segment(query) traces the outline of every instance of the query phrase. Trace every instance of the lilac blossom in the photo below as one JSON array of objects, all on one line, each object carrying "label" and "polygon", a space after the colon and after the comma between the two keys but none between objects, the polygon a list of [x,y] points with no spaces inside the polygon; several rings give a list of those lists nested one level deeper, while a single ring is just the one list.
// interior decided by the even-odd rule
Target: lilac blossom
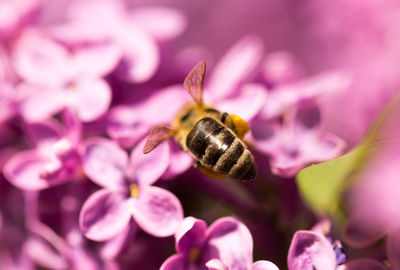
[{"label": "lilac blossom", "polygon": [[[151,78],[156,71],[158,67],[160,59],[160,53],[157,47],[156,40],[167,40],[175,37],[181,33],[185,27],[186,23],[182,14],[178,11],[170,8],[159,6],[152,6],[139,8],[129,11],[124,5],[123,1],[109,0],[105,0],[97,1],[91,0],[89,1],[72,3],[68,8],[67,13],[67,20],[66,24],[56,26],[50,30],[55,37],[66,42],[73,43],[80,40],[94,41],[103,40],[111,40],[117,48],[121,58],[118,67],[118,74],[130,83],[139,83],[144,82]],[[96,18],[103,18],[100,21]]]},{"label": "lilac blossom", "polygon": [[272,172],[285,177],[294,176],[299,170],[312,163],[325,161],[339,156],[347,148],[344,140],[324,129],[320,105],[328,96],[333,96],[347,90],[349,83],[349,78],[344,73],[336,72],[330,72],[319,74],[314,77],[305,79],[301,79],[302,70],[298,63],[286,53],[280,52],[272,55],[267,55],[261,70],[266,84],[274,87],[268,91],[268,97],[264,105],[263,109],[251,123],[251,140],[256,146],[259,151],[269,156]]},{"label": "lilac blossom", "polygon": [[39,9],[42,4],[43,0],[5,0],[0,3],[0,40],[15,35],[22,26],[31,20],[36,11]]},{"label": "lilac blossom", "polygon": [[138,226],[146,232],[154,236],[161,237],[172,235],[183,217],[182,207],[178,199],[169,191],[152,185],[164,172],[168,168],[169,152],[169,145],[165,144],[150,155],[145,156],[142,151],[144,140],[132,151],[129,159],[126,152],[118,147],[114,142],[100,138],[92,138],[85,143],[83,158],[83,169],[88,177],[103,188],[91,195],[83,205],[80,215],[80,226],[84,234],[90,239],[101,241],[106,240],[118,235],[129,225],[132,218]]},{"label": "lilac blossom", "polygon": [[304,230],[297,231],[293,237],[288,254],[288,266],[289,270],[321,269],[326,270],[374,269],[379,269],[383,270],[387,269],[384,265],[375,260],[369,259],[358,259],[347,262],[347,255],[339,240],[332,241],[329,235],[331,225],[328,220],[325,220],[314,226],[312,230],[308,231]]},{"label": "lilac blossom", "polygon": [[80,122],[72,115],[67,110],[64,114],[65,124],[64,129],[54,120],[38,123],[30,123],[26,125],[26,131],[35,147],[34,149],[22,151],[15,154],[11,157],[5,165],[3,172],[7,179],[14,185],[22,189],[31,190],[39,190],[68,181],[71,178],[81,178],[82,176],[80,168],[81,164],[79,149],[81,130]]},{"label": "lilac blossom", "polygon": [[[115,67],[119,58],[118,52],[112,43],[97,43],[75,49],[71,52],[65,47],[51,39],[48,35],[36,29],[24,30],[13,48],[13,63],[17,74],[25,81],[19,86],[27,93],[20,106],[20,112],[27,121],[37,121],[44,120],[66,108],[74,110],[82,121],[92,121],[103,115],[107,110],[111,101],[111,89],[102,77],[112,71]],[[104,60],[93,66],[93,60],[100,57]],[[43,102],[42,96],[46,96],[46,102]]]},{"label": "lilac blossom", "polygon": [[176,231],[175,236],[177,254],[173,255],[166,260],[161,267],[160,270],[179,269],[205,269],[205,265],[209,269],[217,270],[232,269],[247,269],[258,270],[256,269],[275,270],[279,269],[274,264],[267,261],[258,261],[253,264],[252,254],[253,248],[252,236],[246,226],[236,218],[228,217],[217,219],[208,229],[205,221],[191,217],[186,217],[181,223]]}]

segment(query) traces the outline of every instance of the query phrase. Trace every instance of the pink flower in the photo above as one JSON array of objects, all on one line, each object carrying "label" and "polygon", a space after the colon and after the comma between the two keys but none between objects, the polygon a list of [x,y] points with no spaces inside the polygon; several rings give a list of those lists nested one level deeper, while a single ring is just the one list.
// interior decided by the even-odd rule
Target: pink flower
[{"label": "pink flower", "polygon": [[171,192],[151,185],[164,173],[168,166],[169,156],[169,145],[165,144],[150,155],[144,155],[142,151],[144,140],[133,150],[129,159],[126,152],[121,149],[113,141],[97,138],[92,138],[85,143],[83,158],[83,167],[87,177],[104,188],[91,195],[83,205],[80,215],[80,227],[84,234],[90,239],[101,241],[107,240],[121,233],[129,224],[132,217],[141,229],[150,234],[159,237],[165,237],[173,234],[183,217],[183,211],[180,202]]},{"label": "pink flower", "polygon": [[228,217],[217,219],[208,229],[205,221],[191,217],[187,217],[180,224],[175,234],[176,246],[177,254],[171,256],[164,262],[160,269],[162,270],[183,269],[203,269],[206,265],[208,269],[217,270],[242,269],[247,270],[279,270],[273,263],[266,261],[260,261],[253,263],[252,253],[253,249],[253,242],[251,234],[245,225],[233,217]]},{"label": "pink flower", "polygon": [[31,141],[36,145],[34,149],[19,152],[13,155],[7,162],[4,167],[3,172],[6,178],[14,185],[19,188],[27,190],[39,190],[68,181],[72,178],[79,177],[81,162],[78,148],[80,141],[80,123],[75,120],[68,112],[64,113],[65,130],[60,127],[59,123],[53,120],[49,120],[41,123],[31,123],[26,125],[26,131]]},{"label": "pink flower", "polygon": [[167,40],[177,36],[182,32],[186,25],[185,19],[181,13],[176,10],[167,7],[153,6],[139,8],[129,11],[122,1],[111,0],[89,1],[72,3],[68,8],[67,13],[67,23],[50,29],[53,35],[58,39],[68,43],[85,40],[89,41],[110,40],[118,49],[122,58],[118,67],[118,74],[130,83],[141,83],[150,79],[154,74],[158,67],[160,59],[160,53],[157,47],[156,40]]},{"label": "pink flower", "polygon": [[383,270],[387,269],[384,265],[375,260],[369,259],[357,259],[346,263],[347,257],[339,241],[334,241],[333,243],[327,238],[330,231],[330,221],[323,221],[315,226],[312,230],[308,231],[305,230],[297,231],[293,237],[288,254],[288,266],[289,270],[302,270],[306,269],[325,270],[354,270],[363,269],[367,270],[378,269]]},{"label": "pink flower", "polygon": [[[95,43],[70,50],[53,40],[44,33],[34,29],[30,29],[23,32],[13,48],[13,62],[16,72],[25,82],[20,86],[27,94],[20,106],[20,114],[29,121],[38,121],[43,120],[59,112],[66,107],[74,110],[82,121],[92,121],[103,115],[107,110],[111,101],[111,89],[102,77],[111,72],[119,61],[119,53],[111,42]],[[93,61],[100,58],[103,60],[93,65]]]}]

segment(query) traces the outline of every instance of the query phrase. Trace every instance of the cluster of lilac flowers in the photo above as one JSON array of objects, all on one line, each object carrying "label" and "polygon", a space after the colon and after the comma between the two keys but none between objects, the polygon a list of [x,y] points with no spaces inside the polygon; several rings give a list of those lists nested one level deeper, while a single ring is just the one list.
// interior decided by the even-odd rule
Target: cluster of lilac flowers
[{"label": "cluster of lilac flowers", "polygon": [[[343,211],[339,214],[313,212],[299,193],[295,175],[308,166],[337,158],[362,141],[374,119],[400,89],[400,4],[395,0],[381,1],[308,0],[299,5],[287,0],[218,3],[211,1],[189,3],[185,1],[81,0],[1,0],[0,8],[0,269],[117,269],[302,270],[400,270],[400,238],[399,161],[400,149],[398,144],[400,105],[396,104],[379,128],[376,144],[384,144],[368,160],[358,167],[352,185],[348,184],[341,200]],[[192,101],[182,84],[188,72],[201,59],[207,63],[203,100],[220,111],[239,116],[249,124],[250,130],[244,139],[255,157],[258,176],[245,184],[231,179],[215,180],[201,174],[193,165],[195,160],[172,140],[165,141],[147,155],[142,152],[149,129],[158,124],[170,124],[179,110],[187,103]]]}]

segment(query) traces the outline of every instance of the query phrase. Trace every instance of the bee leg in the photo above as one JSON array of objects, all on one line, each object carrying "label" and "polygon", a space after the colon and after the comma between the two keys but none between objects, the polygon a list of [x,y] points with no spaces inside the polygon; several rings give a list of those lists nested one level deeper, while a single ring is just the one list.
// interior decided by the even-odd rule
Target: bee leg
[{"label": "bee leg", "polygon": [[242,139],[249,130],[249,126],[247,122],[240,117],[236,115],[229,115],[229,114],[225,112],[222,116],[222,122],[230,128]]},{"label": "bee leg", "polygon": [[194,167],[198,168],[203,174],[209,177],[216,179],[222,179],[226,178],[226,176],[222,174],[216,172],[210,169],[205,167],[198,161],[194,164]]}]

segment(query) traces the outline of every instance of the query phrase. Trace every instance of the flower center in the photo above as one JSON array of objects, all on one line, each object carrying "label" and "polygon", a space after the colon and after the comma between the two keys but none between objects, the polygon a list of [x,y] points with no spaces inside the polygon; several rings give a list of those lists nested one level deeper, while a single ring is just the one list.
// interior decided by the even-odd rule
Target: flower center
[{"label": "flower center", "polygon": [[194,262],[198,261],[199,258],[201,254],[201,249],[198,247],[191,247],[189,250],[188,256],[187,258],[189,262]]},{"label": "flower center", "polygon": [[130,187],[130,196],[134,198],[138,198],[139,196],[139,188],[138,184],[131,184]]}]

